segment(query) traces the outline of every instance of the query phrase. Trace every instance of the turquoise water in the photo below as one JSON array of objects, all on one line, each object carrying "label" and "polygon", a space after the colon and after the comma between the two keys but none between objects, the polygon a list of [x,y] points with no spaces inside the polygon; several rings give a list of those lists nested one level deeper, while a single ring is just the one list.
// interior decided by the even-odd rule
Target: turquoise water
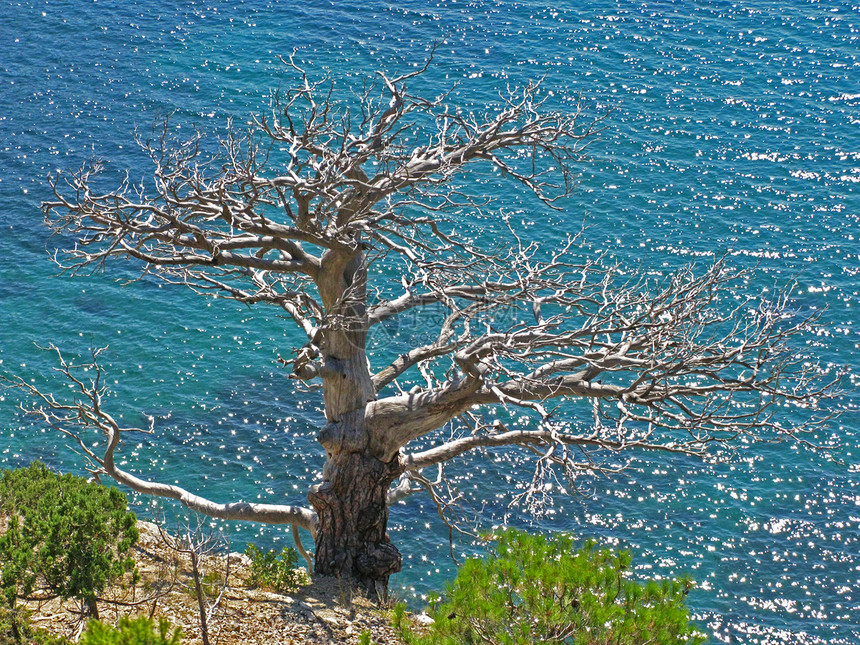
[{"label": "turquoise water", "polygon": [[[113,407],[135,424],[154,417],[157,435],[128,442],[122,453],[130,469],[183,484],[212,498],[301,503],[323,462],[313,440],[321,417],[319,394],[297,391],[274,360],[295,345],[299,337],[276,312],[209,300],[147,280],[122,287],[135,268],[119,264],[101,276],[59,276],[46,251],[64,243],[42,228],[39,203],[50,196],[45,179],[51,170],[74,168],[95,156],[106,160],[109,177],[128,167],[133,179],[145,176],[147,165],[131,138],[169,113],[174,127],[222,132],[229,116],[242,123],[292,80],[277,57],[294,51],[317,74],[328,72],[338,88],[350,87],[378,68],[398,72],[424,60],[429,42],[446,38],[420,88],[432,95],[460,80],[452,99],[466,105],[489,101],[498,87],[544,76],[559,96],[582,96],[589,115],[611,110],[606,129],[582,172],[578,191],[559,214],[548,214],[513,195],[502,195],[533,237],[551,245],[560,232],[590,225],[581,255],[605,251],[632,267],[662,270],[728,252],[735,266],[758,267],[751,294],[795,280],[797,309],[825,309],[825,330],[811,345],[824,362],[848,366],[856,384],[860,335],[860,226],[860,6],[846,2],[558,2],[549,7],[537,2],[206,2],[0,2],[0,371],[44,381],[52,361],[35,346],[54,342],[69,353],[109,344],[106,366],[114,389]],[[839,464],[785,443],[743,446],[728,465],[706,465],[685,459],[643,457],[621,476],[593,480],[585,497],[562,498],[540,519],[524,518],[491,483],[528,476],[528,465],[516,453],[459,462],[450,473],[483,511],[486,525],[505,520],[546,530],[569,530],[633,549],[642,575],[692,574],[699,583],[689,603],[716,643],[857,643],[860,639],[860,476],[856,397],[849,397],[850,412],[817,438],[821,443],[841,442]],[[392,511],[392,534],[407,559],[393,586],[415,602],[451,574],[447,535],[426,499],[417,496]],[[63,439],[21,415],[15,394],[0,392],[0,465],[17,466],[37,457],[61,468],[80,471],[80,464]],[[232,529],[234,543],[288,541],[279,529],[243,525]]]}]

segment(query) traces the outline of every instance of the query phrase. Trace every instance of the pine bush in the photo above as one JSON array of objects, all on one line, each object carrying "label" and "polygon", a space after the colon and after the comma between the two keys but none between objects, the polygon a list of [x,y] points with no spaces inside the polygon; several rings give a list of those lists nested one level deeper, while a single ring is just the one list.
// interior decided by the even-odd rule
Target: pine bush
[{"label": "pine bush", "polygon": [[16,597],[28,597],[36,590],[65,599],[75,597],[85,601],[95,614],[95,598],[109,584],[134,568],[134,561],[127,555],[138,537],[135,514],[128,510],[125,495],[116,489],[87,482],[84,478],[72,475],[58,475],[39,462],[35,462],[28,467],[16,470],[4,470],[0,479],[0,515],[6,518],[6,530],[0,537],[0,584],[9,607],[14,606]]},{"label": "pine bush", "polygon": [[431,615],[435,621],[428,634],[416,635],[400,620],[404,640],[414,645],[453,645],[485,643],[491,645],[563,644],[568,645],[694,645],[707,640],[691,624],[685,600],[692,583],[688,580],[666,580],[641,583],[629,578],[631,559],[630,553],[597,548],[591,540],[576,549],[572,539],[565,536],[545,537],[508,529],[495,536],[495,544],[486,559],[469,559],[459,569],[455,581],[448,586],[446,601],[431,603]]},{"label": "pine bush", "polygon": [[246,548],[245,553],[251,560],[247,582],[252,585],[264,587],[280,593],[295,589],[300,586],[307,583],[307,576],[303,569],[298,568],[298,556],[296,550],[285,546],[280,553],[273,550],[263,552],[255,544],[251,544]]},{"label": "pine bush", "polygon": [[157,626],[153,619],[143,616],[133,619],[126,617],[121,617],[116,628],[93,619],[88,623],[86,632],[81,637],[78,645],[181,645],[181,630],[177,627],[173,629],[167,619],[160,618]]}]

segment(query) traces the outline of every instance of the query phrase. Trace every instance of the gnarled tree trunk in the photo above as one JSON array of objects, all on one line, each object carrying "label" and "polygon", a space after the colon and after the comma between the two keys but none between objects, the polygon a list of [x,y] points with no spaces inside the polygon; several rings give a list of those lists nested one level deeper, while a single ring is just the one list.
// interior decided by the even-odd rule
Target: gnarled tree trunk
[{"label": "gnarled tree trunk", "polygon": [[315,569],[317,573],[352,579],[367,591],[385,594],[389,576],[401,569],[401,555],[387,535],[388,510],[386,500],[390,484],[402,472],[398,456],[386,464],[371,453],[368,431],[364,418],[366,404],[376,398],[366,354],[367,321],[366,300],[366,268],[364,255],[360,250],[351,253],[331,251],[324,255],[317,284],[330,323],[321,330],[320,341],[321,366],[327,422],[317,438],[327,452],[322,483],[311,488],[308,498],[318,515],[316,538]]},{"label": "gnarled tree trunk", "polygon": [[390,574],[400,571],[402,562],[401,554],[391,542],[387,533],[388,510],[386,500],[390,484],[400,473],[399,458],[387,464],[364,452],[345,452],[329,457],[324,474],[325,481],[309,493],[309,500],[318,514],[319,522],[316,539],[315,572],[323,574],[350,578],[367,591],[385,595]]}]

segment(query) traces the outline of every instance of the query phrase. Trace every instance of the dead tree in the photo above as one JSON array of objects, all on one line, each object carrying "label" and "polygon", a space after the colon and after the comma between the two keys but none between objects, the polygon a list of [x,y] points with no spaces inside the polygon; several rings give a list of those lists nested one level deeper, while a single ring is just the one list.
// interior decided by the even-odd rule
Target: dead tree
[{"label": "dead tree", "polygon": [[[198,610],[198,620],[202,645],[210,645],[209,628],[211,621],[227,590],[230,576],[230,558],[226,546],[226,540],[221,533],[205,526],[198,516],[196,526],[192,528],[190,521],[180,538],[175,538],[165,533],[159,523],[158,528],[159,534],[163,543],[178,556],[188,556],[191,567],[191,576],[194,586],[193,594],[197,602]],[[201,560],[214,558],[219,561],[219,556],[223,563],[223,578],[220,571],[216,571],[218,583],[215,589],[216,596],[210,604],[207,592],[207,586],[201,573]]]},{"label": "dead tree", "polygon": [[[322,482],[307,493],[311,508],[256,503],[216,503],[176,486],[145,480],[117,466],[114,455],[127,429],[102,407],[104,384],[96,364],[86,376],[68,362],[59,367],[77,387],[76,399],[61,399],[18,381],[40,400],[35,412],[74,436],[82,425],[99,427],[107,437],[106,448],[79,445],[97,469],[138,492],[178,499],[192,510],[215,517],[297,525],[315,534],[315,572],[345,576],[377,589],[401,568],[401,555],[387,535],[388,503],[417,486],[437,488],[421,471],[477,449],[520,446],[537,454],[535,478],[522,501],[536,503],[546,477],[576,477],[606,467],[606,458],[635,449],[703,456],[711,446],[772,432],[795,438],[828,416],[818,403],[833,396],[839,376],[796,351],[796,338],[816,322],[787,312],[788,294],[761,302],[720,297],[729,287],[743,288],[744,276],[723,262],[662,276],[630,274],[598,257],[582,259],[577,236],[568,236],[549,251],[510,227],[504,247],[465,236],[457,226],[473,212],[503,223],[508,216],[470,189],[469,176],[475,170],[533,196],[532,210],[564,209],[585,150],[601,120],[583,117],[575,101],[569,111],[538,82],[504,92],[481,112],[452,107],[450,94],[427,99],[409,90],[423,70],[395,77],[380,73],[357,94],[341,96],[327,79],[315,81],[290,58],[298,86],[273,98],[270,112],[254,119],[247,131],[230,130],[216,153],[205,153],[201,136],[175,141],[167,129],[143,144],[155,167],[148,186],[125,183],[107,193],[96,189],[99,164],[51,181],[56,197],[43,208],[52,229],[78,242],[59,259],[71,273],[108,269],[117,257],[138,262],[144,273],[212,296],[283,309],[308,337],[289,364],[294,378],[322,383],[325,411],[317,439],[326,456]],[[371,329],[425,311],[439,315],[433,338],[392,357],[367,345]],[[569,407],[552,407],[561,398],[582,400],[588,415],[565,419]],[[412,447],[433,433],[449,439],[423,450]],[[526,413],[529,424],[510,424],[512,409]]]}]

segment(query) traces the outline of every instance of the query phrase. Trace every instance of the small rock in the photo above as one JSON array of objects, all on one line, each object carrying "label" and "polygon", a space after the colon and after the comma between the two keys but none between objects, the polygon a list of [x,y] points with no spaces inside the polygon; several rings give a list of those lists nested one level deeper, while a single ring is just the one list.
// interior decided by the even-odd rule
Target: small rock
[{"label": "small rock", "polygon": [[426,627],[432,626],[435,622],[434,619],[427,614],[423,612],[414,617],[415,622],[419,625]]},{"label": "small rock", "polygon": [[310,607],[324,607],[325,603],[311,596],[306,596],[304,602],[306,604]]},{"label": "small rock", "polygon": [[320,612],[317,616],[320,620],[331,627],[335,628],[341,626],[342,622],[338,616],[331,612],[328,611],[324,612]]},{"label": "small rock", "polygon": [[237,564],[241,566],[249,566],[252,562],[251,558],[242,553],[236,552],[231,552],[228,556],[230,564]]}]

